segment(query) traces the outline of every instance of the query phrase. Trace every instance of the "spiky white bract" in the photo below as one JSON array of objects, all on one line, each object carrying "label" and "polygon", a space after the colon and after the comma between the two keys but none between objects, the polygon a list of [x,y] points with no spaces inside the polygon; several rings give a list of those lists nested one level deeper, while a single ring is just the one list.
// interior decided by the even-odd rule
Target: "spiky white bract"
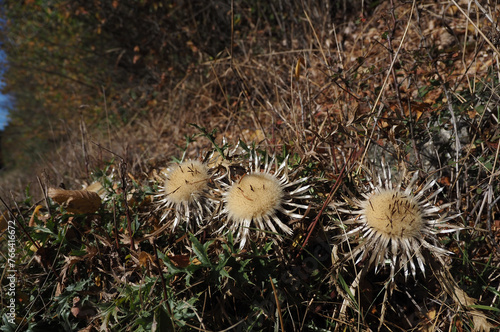
[{"label": "spiky white bract", "polygon": [[240,249],[244,248],[248,238],[258,239],[264,237],[266,232],[276,233],[279,239],[281,233],[292,234],[292,229],[288,224],[289,219],[300,219],[305,216],[297,212],[297,208],[307,209],[308,205],[298,203],[296,201],[311,198],[307,193],[310,186],[304,183],[309,179],[305,177],[291,181],[288,166],[288,157],[278,166],[276,159],[266,157],[263,166],[258,156],[251,154],[248,173],[227,186],[223,194],[224,207],[222,213],[224,221],[224,225],[220,230],[227,228],[235,234],[235,241],[240,243]]},{"label": "spiky white bract", "polygon": [[390,171],[384,169],[384,179],[378,176],[378,184],[373,183],[373,178],[370,182],[371,192],[363,195],[363,200],[352,200],[358,209],[353,211],[339,208],[339,211],[351,214],[352,218],[344,223],[348,225],[355,225],[356,227],[340,236],[343,242],[353,240],[359,244],[349,253],[347,258],[354,259],[356,264],[363,261],[366,268],[375,267],[375,272],[388,263],[390,267],[390,280],[394,279],[395,271],[401,269],[406,279],[411,274],[415,279],[418,269],[425,275],[425,250],[443,263],[443,257],[451,253],[441,247],[436,234],[457,231],[460,227],[451,225],[446,222],[457,216],[440,215],[440,211],[449,207],[451,203],[439,207],[434,205],[434,201],[443,188],[435,189],[436,180],[428,181],[421,186],[415,186],[419,173],[415,173],[410,182],[406,181],[407,177],[403,176],[397,185],[393,185]]},{"label": "spiky white bract", "polygon": [[172,230],[182,221],[187,222],[187,228],[191,227],[191,219],[195,220],[197,225],[200,226],[207,215],[211,213],[213,204],[207,195],[209,189],[210,173],[208,166],[203,163],[196,160],[188,160],[178,164],[173,165],[160,173],[164,184],[159,186],[160,192],[156,197],[159,199],[158,204],[158,208],[162,210],[162,221],[168,220],[173,215],[173,220],[169,220],[172,224]]}]

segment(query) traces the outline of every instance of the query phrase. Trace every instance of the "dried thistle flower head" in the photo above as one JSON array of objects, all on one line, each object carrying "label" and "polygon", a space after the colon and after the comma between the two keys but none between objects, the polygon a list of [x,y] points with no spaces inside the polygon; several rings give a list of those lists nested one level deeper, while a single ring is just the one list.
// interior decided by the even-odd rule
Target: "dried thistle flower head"
[{"label": "dried thistle flower head", "polygon": [[[227,210],[230,218],[239,219],[245,219],[248,215],[252,218],[261,218],[269,216],[279,209],[281,205],[284,193],[280,181],[271,175],[265,173],[259,174],[253,174],[245,175],[238,183],[230,188],[226,198]],[[288,226],[282,226],[290,233]]]},{"label": "dried thistle flower head", "polygon": [[163,213],[161,219],[165,220],[173,214],[175,216],[172,225],[173,230],[182,221],[186,221],[189,228],[191,219],[194,218],[198,226],[202,224],[205,217],[212,209],[212,202],[207,196],[209,189],[210,172],[208,167],[204,164],[195,160],[188,160],[179,164],[173,165],[168,169],[161,172],[161,178],[164,184],[159,186],[160,192],[156,197],[159,199],[158,204]]},{"label": "dried thistle flower head", "polygon": [[171,170],[165,180],[164,187],[168,195],[168,199],[175,204],[181,204],[184,202],[191,202],[196,199],[196,196],[203,192],[208,186],[208,182],[209,176],[207,167],[198,161],[186,161]]},{"label": "dried thistle flower head", "polygon": [[252,233],[257,240],[265,235],[263,231],[269,231],[279,234],[283,232],[291,235],[292,229],[283,218],[288,219],[292,218],[297,219],[303,218],[303,215],[295,212],[297,208],[307,209],[307,205],[297,203],[294,201],[311,197],[305,193],[311,185],[302,185],[308,178],[301,178],[291,182],[288,170],[288,157],[278,166],[274,157],[270,159],[266,157],[265,162],[262,168],[259,157],[251,154],[249,166],[250,171],[241,178],[227,186],[223,194],[224,208],[222,212],[225,217],[225,224],[221,229],[228,228],[236,234],[236,241],[240,241],[240,248],[244,247],[250,234],[251,228],[255,228],[259,231]]},{"label": "dried thistle flower head", "polygon": [[390,172],[384,170],[384,179],[378,178],[378,183],[370,182],[371,192],[363,195],[363,200],[354,200],[357,209],[353,211],[341,208],[337,210],[353,215],[345,224],[349,225],[356,225],[356,227],[340,236],[343,242],[352,241],[359,243],[348,255],[348,259],[356,259],[356,264],[364,260],[366,268],[375,267],[375,272],[384,265],[389,264],[391,270],[389,278],[393,279],[396,269],[402,269],[406,278],[411,274],[415,279],[418,268],[425,275],[425,268],[424,249],[441,262],[443,257],[450,253],[441,247],[437,238],[436,234],[457,231],[459,227],[447,224],[447,221],[457,216],[448,216],[438,213],[443,209],[448,207],[452,204],[446,204],[440,207],[435,206],[433,201],[443,188],[435,189],[436,180],[429,181],[421,186],[416,186],[417,172],[409,182],[405,183],[406,177],[402,178],[397,186],[393,186]]},{"label": "dried thistle flower head", "polygon": [[384,234],[389,237],[417,237],[424,226],[424,222],[418,201],[402,192],[397,190],[389,189],[381,189],[378,193],[374,194],[367,200],[361,202],[361,207],[364,212],[364,217],[368,225],[376,231]]}]

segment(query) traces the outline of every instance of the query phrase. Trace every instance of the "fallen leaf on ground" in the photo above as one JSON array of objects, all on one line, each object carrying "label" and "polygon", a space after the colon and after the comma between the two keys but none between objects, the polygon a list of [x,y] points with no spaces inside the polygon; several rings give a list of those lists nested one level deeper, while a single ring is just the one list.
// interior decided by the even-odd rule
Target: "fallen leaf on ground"
[{"label": "fallen leaf on ground", "polygon": [[64,206],[68,212],[73,213],[80,214],[84,214],[93,213],[98,210],[101,204],[101,199],[97,193],[86,190],[68,190],[56,188],[49,188],[48,192],[48,196],[53,200],[62,206]]}]

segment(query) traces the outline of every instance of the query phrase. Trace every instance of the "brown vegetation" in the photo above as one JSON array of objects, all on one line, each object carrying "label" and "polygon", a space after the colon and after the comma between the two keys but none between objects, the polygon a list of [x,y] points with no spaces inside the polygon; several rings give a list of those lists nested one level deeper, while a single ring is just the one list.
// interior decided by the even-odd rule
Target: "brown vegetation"
[{"label": "brown vegetation", "polygon": [[[282,327],[286,331],[343,329],[360,330],[383,328],[389,330],[487,330],[499,325],[499,235],[499,106],[500,6],[494,1],[453,0],[437,1],[207,1],[44,1],[4,1],[5,24],[1,39],[9,60],[5,91],[16,99],[9,124],[2,135],[2,158],[5,165],[0,174],[0,195],[11,217],[18,221],[37,220],[36,226],[18,230],[19,296],[27,296],[30,306],[20,306],[19,324],[25,326],[122,330],[150,329],[160,322],[180,330],[221,330],[235,328],[252,331]],[[278,247],[273,241],[240,251],[227,237],[211,236],[210,228],[195,235],[169,231],[159,222],[150,200],[157,188],[153,176],[175,158],[202,159],[228,142],[233,147],[239,142],[254,143],[269,154],[291,153],[290,164],[314,184],[308,217],[294,225],[294,235]],[[460,235],[440,238],[444,247],[455,254],[445,272],[438,269],[412,284],[400,283],[387,307],[383,299],[384,275],[374,274],[359,282],[355,266],[337,267],[333,234],[343,216],[324,209],[330,199],[343,200],[366,191],[365,168],[377,168],[381,161],[413,172],[420,171],[422,181],[430,175],[444,188],[435,204],[454,202],[451,210],[461,215],[453,222],[465,226]],[[103,206],[96,214],[74,215],[52,204],[46,194],[47,188],[62,184],[75,191],[95,181],[102,183]],[[70,317],[74,301],[92,314]]]}]

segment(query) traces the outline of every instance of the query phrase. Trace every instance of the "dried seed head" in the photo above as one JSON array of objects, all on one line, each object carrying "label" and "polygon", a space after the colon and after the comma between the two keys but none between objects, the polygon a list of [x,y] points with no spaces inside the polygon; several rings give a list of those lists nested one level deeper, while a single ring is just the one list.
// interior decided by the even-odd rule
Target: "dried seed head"
[{"label": "dried seed head", "polygon": [[[224,206],[222,213],[225,223],[220,230],[227,228],[234,232],[236,241],[240,241],[240,249],[245,246],[247,239],[251,236],[256,240],[264,237],[266,231],[276,233],[278,238],[280,233],[292,234],[292,229],[288,224],[289,219],[298,219],[303,218],[302,214],[296,213],[297,208],[306,209],[307,205],[295,203],[298,200],[310,198],[306,193],[311,185],[303,185],[307,178],[301,178],[294,181],[290,181],[288,170],[288,161],[287,157],[279,167],[274,158],[266,158],[261,168],[260,158],[252,154],[249,164],[249,172],[238,180],[226,186],[223,196]],[[254,232],[250,233],[250,229],[258,229]]]},{"label": "dried seed head", "polygon": [[208,182],[209,178],[208,169],[205,165],[198,161],[187,161],[176,166],[168,173],[164,183],[164,190],[170,201],[175,204],[186,202],[191,202],[198,195],[208,188]]},{"label": "dried seed head", "polygon": [[377,231],[383,233],[387,236],[413,237],[418,236],[424,226],[422,215],[418,202],[414,198],[396,190],[382,190],[372,195],[368,200],[364,201],[362,206],[363,212],[367,225]]},{"label": "dried seed head", "polygon": [[350,214],[352,218],[343,223],[357,226],[338,237],[343,241],[350,241],[359,243],[346,256],[351,259],[355,259],[356,263],[365,262],[365,268],[375,267],[375,273],[379,268],[388,264],[391,270],[390,279],[394,278],[395,271],[401,268],[405,276],[412,275],[415,279],[418,268],[425,275],[425,267],[424,250],[443,263],[442,258],[450,253],[440,246],[437,234],[442,233],[453,232],[461,228],[446,223],[457,216],[440,215],[440,210],[451,205],[449,204],[439,207],[434,205],[435,197],[443,190],[434,188],[436,181],[429,181],[420,186],[414,185],[418,177],[416,172],[410,182],[404,175],[397,185],[393,187],[390,171],[384,169],[384,179],[378,177],[378,183],[374,183],[372,177],[369,184],[372,189],[371,193],[363,195],[365,199],[361,200],[353,199],[357,209],[353,211],[340,208],[340,204],[332,204],[338,207],[338,211]]},{"label": "dried seed head", "polygon": [[[158,209],[163,211],[161,219],[172,223],[172,230],[182,221],[186,222],[189,228],[191,225],[191,219],[195,219],[198,226],[203,224],[205,217],[211,214],[213,203],[208,197],[210,174],[209,168],[204,164],[195,160],[187,160],[180,164],[174,165],[168,169],[161,172],[161,176],[164,185],[160,186],[160,192],[156,197],[158,200]],[[173,220],[169,219],[172,214],[175,216]]]},{"label": "dried seed head", "polygon": [[264,173],[258,174],[253,174],[245,175],[240,181],[233,184],[229,190],[226,197],[227,210],[230,218],[241,219],[245,219],[260,218],[274,214],[278,210],[282,203],[283,193],[283,189],[278,179],[269,174]]}]

